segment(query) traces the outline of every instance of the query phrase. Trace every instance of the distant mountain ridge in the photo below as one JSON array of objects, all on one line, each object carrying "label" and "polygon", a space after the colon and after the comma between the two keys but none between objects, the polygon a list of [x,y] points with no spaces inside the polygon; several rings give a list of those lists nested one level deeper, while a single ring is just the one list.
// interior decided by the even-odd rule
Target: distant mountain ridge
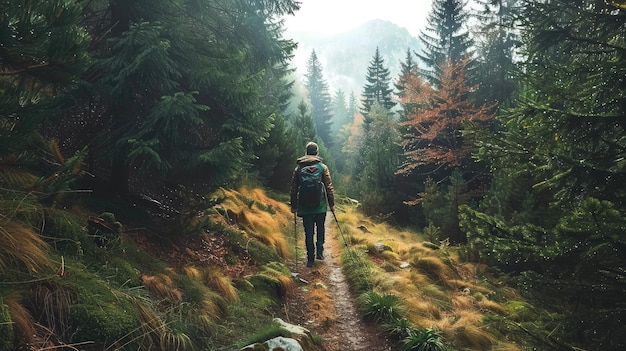
[{"label": "distant mountain ridge", "polygon": [[286,30],[285,37],[293,39],[298,45],[292,64],[296,68],[298,77],[303,81],[306,73],[306,63],[312,51],[316,52],[323,69],[323,74],[329,85],[331,96],[338,89],[343,89],[347,97],[352,91],[358,98],[362,92],[368,67],[377,47],[385,61],[385,66],[390,70],[391,84],[397,80],[400,69],[400,62],[405,62],[407,49],[419,52],[420,46],[419,41],[409,33],[407,29],[385,20],[371,20],[356,28],[337,35],[328,35]]}]

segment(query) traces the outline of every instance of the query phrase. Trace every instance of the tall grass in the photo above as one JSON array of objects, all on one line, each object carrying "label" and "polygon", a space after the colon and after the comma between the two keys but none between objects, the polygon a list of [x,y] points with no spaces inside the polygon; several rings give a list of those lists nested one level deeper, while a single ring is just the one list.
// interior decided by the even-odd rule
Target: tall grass
[{"label": "tall grass", "polygon": [[0,274],[7,276],[10,269],[20,266],[30,272],[39,272],[45,269],[50,269],[52,265],[49,259],[50,247],[39,236],[33,229],[12,219],[0,214]]},{"label": "tall grass", "polygon": [[[504,341],[498,343],[494,335],[499,334],[498,325],[485,323],[488,315],[513,316],[519,317],[527,309],[511,307],[519,304],[505,305],[508,299],[522,300],[519,296],[500,282],[491,284],[493,277],[485,273],[485,265],[462,261],[457,248],[444,243],[436,244],[421,240],[421,235],[397,229],[385,223],[377,223],[367,220],[352,207],[339,212],[339,219],[344,230],[351,237],[352,246],[342,254],[345,271],[352,288],[365,296],[373,297],[373,289],[381,296],[391,294],[401,297],[402,305],[406,310],[406,320],[398,325],[398,320],[394,327],[405,330],[404,350],[429,350],[429,343],[422,343],[423,331],[436,341],[432,349],[445,349],[444,342],[458,347],[478,350],[507,349],[510,345]],[[382,302],[371,299],[363,306],[370,306],[370,310],[361,310],[375,320],[384,320],[384,310]],[[363,249],[374,249],[377,243],[384,243],[388,249],[380,253],[364,254]],[[429,228],[426,235],[435,242],[441,233]],[[350,259],[348,252],[358,256],[359,260]],[[407,330],[409,324],[413,331],[409,338]],[[408,268],[400,269],[399,265],[409,263]],[[373,262],[380,262],[383,258],[383,263],[377,268]],[[396,336],[402,335],[396,329]],[[520,310],[521,314],[511,313]]]},{"label": "tall grass", "polygon": [[281,257],[287,257],[289,252],[285,235],[292,227],[290,224],[291,213],[289,207],[285,204],[272,199],[266,195],[264,191],[260,189],[252,189],[242,188],[237,190],[220,189],[215,195],[224,199],[221,203],[221,212],[212,216],[213,220],[229,225],[235,225],[244,230],[250,236],[270,247]]}]

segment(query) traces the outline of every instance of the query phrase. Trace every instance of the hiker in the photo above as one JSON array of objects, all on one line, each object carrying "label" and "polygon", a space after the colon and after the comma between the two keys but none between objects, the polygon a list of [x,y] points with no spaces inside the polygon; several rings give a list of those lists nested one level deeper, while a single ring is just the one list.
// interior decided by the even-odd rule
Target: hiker
[{"label": "hiker", "polygon": [[[305,155],[297,159],[297,166],[294,171],[291,182],[291,212],[301,217],[303,222],[307,255],[307,267],[313,267],[315,258],[323,260],[323,256],[325,236],[325,229],[324,225],[326,216],[327,208],[334,212],[335,208],[333,187],[329,170],[318,155],[319,149],[317,144],[309,141],[306,145],[306,151]],[[314,235],[317,231],[316,241],[314,246]]]}]

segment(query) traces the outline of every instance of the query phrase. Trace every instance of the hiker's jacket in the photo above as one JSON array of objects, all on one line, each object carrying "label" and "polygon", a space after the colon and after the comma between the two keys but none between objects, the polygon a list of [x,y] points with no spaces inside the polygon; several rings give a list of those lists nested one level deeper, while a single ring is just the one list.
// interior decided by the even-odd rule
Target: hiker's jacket
[{"label": "hiker's jacket", "polygon": [[[306,155],[297,159],[298,166],[295,168],[292,176],[290,192],[290,198],[292,210],[297,210],[297,215],[300,216],[321,213],[323,213],[327,211],[328,206],[334,207],[334,192],[330,173],[328,167],[322,163],[322,158],[314,155]],[[319,161],[322,165],[323,169],[322,178],[322,182],[325,188],[327,201],[323,201],[318,207],[311,209],[306,209],[298,208],[298,190],[299,188],[297,172],[300,167],[306,166],[318,163]]]}]

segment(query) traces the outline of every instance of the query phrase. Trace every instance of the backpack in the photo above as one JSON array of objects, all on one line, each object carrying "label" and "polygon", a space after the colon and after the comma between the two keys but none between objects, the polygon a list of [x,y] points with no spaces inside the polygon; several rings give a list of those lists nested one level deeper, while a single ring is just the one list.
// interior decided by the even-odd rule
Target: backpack
[{"label": "backpack", "polygon": [[322,181],[323,167],[322,162],[317,163],[305,166],[300,166],[297,171],[298,181],[299,186],[298,191],[298,208],[303,209],[313,209],[321,205],[325,200],[325,187]]}]

